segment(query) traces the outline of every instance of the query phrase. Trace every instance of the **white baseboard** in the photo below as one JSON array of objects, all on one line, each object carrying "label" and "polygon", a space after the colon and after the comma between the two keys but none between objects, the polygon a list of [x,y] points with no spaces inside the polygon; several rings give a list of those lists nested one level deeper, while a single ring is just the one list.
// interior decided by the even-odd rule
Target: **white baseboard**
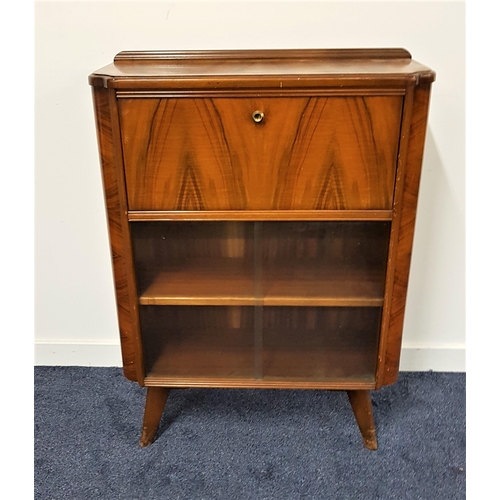
[{"label": "white baseboard", "polygon": [[74,366],[107,367],[122,366],[121,352],[119,343],[111,341],[107,342],[89,341],[75,341],[71,342],[55,341],[35,341],[35,366]]},{"label": "white baseboard", "polygon": [[466,349],[464,344],[445,344],[441,345],[403,345],[401,354],[400,367],[400,371],[423,371],[452,372],[466,372]]},{"label": "white baseboard", "polygon": [[[78,366],[101,367],[112,367],[121,366],[121,355],[119,343],[115,342],[79,341],[68,342],[56,341],[36,341],[35,346],[35,366]],[[450,372],[466,372],[465,351],[465,346],[461,344],[445,344],[443,345],[413,345],[403,346],[400,367],[400,371],[423,371]]]}]

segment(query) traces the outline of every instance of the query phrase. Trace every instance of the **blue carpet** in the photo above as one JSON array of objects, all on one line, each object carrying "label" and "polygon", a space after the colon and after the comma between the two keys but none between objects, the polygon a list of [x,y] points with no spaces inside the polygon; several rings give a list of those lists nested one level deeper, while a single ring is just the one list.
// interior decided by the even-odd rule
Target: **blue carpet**
[{"label": "blue carpet", "polygon": [[35,367],[35,500],[92,500],[212,499],[216,500],[373,499],[407,499],[442,500],[465,499],[465,373],[401,373],[397,383],[372,393],[379,449],[371,452],[365,449],[345,392],[324,391],[230,390],[197,389],[172,390],[160,426],[159,436],[153,445],[140,449],[139,443],[146,390],[124,379],[121,370],[115,368]]}]

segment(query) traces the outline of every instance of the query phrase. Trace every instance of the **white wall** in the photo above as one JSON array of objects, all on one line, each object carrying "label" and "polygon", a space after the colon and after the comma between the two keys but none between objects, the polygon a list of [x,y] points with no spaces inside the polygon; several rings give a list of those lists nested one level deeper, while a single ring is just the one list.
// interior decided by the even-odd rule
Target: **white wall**
[{"label": "white wall", "polygon": [[360,47],[405,47],[418,60],[438,72],[432,96],[404,334],[402,370],[465,371],[465,2],[347,2],[333,1],[311,2],[142,2],[93,2],[40,2],[35,3],[35,255],[35,320],[36,364],[120,365],[117,322],[113,294],[111,268],[90,88],[86,77],[93,71],[109,63],[117,52],[124,50],[154,49]]}]

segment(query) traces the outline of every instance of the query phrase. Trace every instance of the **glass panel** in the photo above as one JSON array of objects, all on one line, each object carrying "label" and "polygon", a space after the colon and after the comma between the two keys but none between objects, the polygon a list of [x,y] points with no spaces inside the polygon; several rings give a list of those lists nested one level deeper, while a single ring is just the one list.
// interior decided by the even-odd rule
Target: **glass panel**
[{"label": "glass panel", "polygon": [[263,224],[261,245],[263,268],[263,305],[360,306],[382,306],[390,226],[389,222],[272,222]]},{"label": "glass panel", "polygon": [[150,222],[131,224],[138,288],[141,305],[254,305],[253,252],[253,223],[223,222]]},{"label": "glass panel", "polygon": [[373,381],[375,373],[380,322],[381,308],[363,307],[263,307],[263,344],[262,361],[263,379],[268,380],[278,380],[282,379],[306,381],[339,381],[346,380]]},{"label": "glass panel", "polygon": [[213,378],[284,379],[310,381],[333,381],[345,379],[373,380],[375,369],[390,228],[390,222],[222,222],[152,222],[131,224],[139,299],[146,371],[148,375],[192,379]]},{"label": "glass panel", "polygon": [[316,222],[272,222],[263,224],[260,248],[263,268],[262,317],[262,379],[267,380],[332,381],[352,380],[373,382],[375,374],[380,323],[383,300],[390,226],[389,222],[314,221]]},{"label": "glass panel", "polygon": [[254,316],[252,307],[219,307],[196,306],[192,307],[178,306],[161,307],[151,306],[143,306],[140,310],[144,356],[146,375],[187,379],[218,378],[254,378]]},{"label": "glass panel", "polygon": [[390,224],[385,222],[152,222],[131,224],[140,303],[144,305],[256,305],[255,300],[262,301],[262,305],[306,306],[382,306]]}]

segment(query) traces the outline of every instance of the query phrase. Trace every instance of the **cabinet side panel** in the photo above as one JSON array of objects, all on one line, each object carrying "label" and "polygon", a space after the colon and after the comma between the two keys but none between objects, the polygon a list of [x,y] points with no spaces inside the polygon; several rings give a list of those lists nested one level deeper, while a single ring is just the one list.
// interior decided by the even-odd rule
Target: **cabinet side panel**
[{"label": "cabinet side panel", "polygon": [[415,87],[412,117],[411,121],[406,163],[406,171],[404,181],[403,197],[401,207],[401,218],[396,251],[393,290],[390,305],[390,312],[387,343],[382,380],[380,385],[386,385],[394,383],[397,379],[398,375],[405,307],[416,216],[417,203],[427,122],[430,91],[430,84],[422,84]]},{"label": "cabinet side panel", "polygon": [[109,102],[109,90],[102,88],[93,88],[93,95],[99,148],[103,183],[107,210],[109,236],[112,255],[114,280],[119,326],[124,376],[131,381],[137,381],[137,365],[135,357],[135,346],[133,313],[128,286],[125,256],[126,249],[123,228],[123,224],[118,182],[115,170],[111,117]]}]

